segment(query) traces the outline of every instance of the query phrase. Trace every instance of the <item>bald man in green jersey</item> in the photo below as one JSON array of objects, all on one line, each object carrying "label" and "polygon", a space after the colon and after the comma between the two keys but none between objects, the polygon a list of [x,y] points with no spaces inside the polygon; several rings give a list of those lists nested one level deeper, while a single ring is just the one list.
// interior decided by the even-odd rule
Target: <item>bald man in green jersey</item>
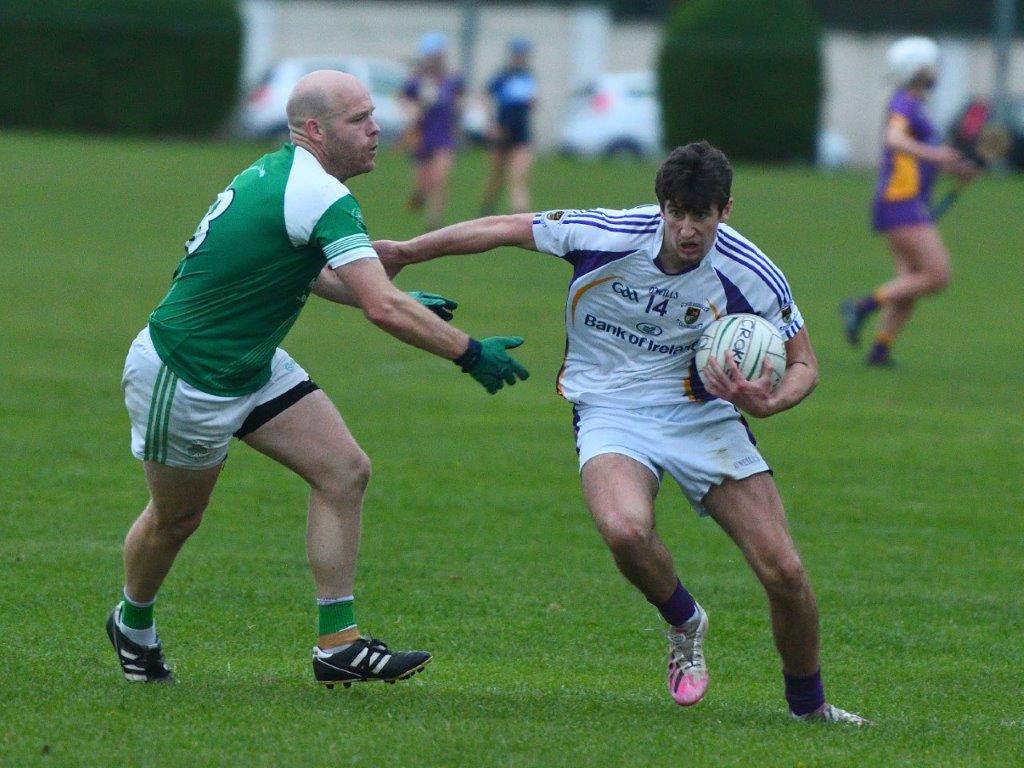
[{"label": "bald man in green jersey", "polygon": [[199,525],[234,436],[298,474],[310,485],[306,548],[316,588],[319,638],[313,653],[314,679],[325,684],[401,680],[421,670],[432,657],[423,651],[397,652],[358,631],[353,609],[353,587],[360,532],[361,505],[371,466],[330,400],[279,346],[311,293],[359,308],[370,322],[404,342],[453,361],[492,393],[529,375],[506,351],[522,343],[519,337],[494,337],[477,341],[447,322],[456,303],[430,294],[407,295],[392,285],[372,248],[358,203],[342,182],[373,169],[379,133],[370,96],[356,78],[337,71],[317,71],[299,80],[287,104],[290,142],[242,171],[219,195],[188,242],[170,289],[130,348],[122,383],[131,420],[133,454],[143,462],[151,499],[128,533],[124,544],[125,594],[108,618],[107,631],[127,681],[171,682],[153,619],[154,600],[181,547]]}]

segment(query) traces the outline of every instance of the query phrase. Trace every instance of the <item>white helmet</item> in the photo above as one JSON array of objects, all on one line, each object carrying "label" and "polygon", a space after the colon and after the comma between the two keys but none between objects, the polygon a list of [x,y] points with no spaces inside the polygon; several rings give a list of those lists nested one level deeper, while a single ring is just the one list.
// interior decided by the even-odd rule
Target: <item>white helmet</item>
[{"label": "white helmet", "polygon": [[898,85],[905,85],[912,81],[925,67],[937,68],[939,56],[939,47],[935,41],[928,37],[914,36],[900,39],[889,47],[887,54],[887,60],[889,76]]}]

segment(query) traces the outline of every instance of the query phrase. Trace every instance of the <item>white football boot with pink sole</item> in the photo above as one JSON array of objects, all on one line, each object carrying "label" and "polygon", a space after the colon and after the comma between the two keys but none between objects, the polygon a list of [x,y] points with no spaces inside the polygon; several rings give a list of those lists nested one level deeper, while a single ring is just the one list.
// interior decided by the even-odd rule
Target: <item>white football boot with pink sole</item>
[{"label": "white football boot with pink sole", "polygon": [[680,628],[674,628],[668,632],[669,644],[669,656],[667,682],[669,692],[675,702],[682,706],[691,706],[699,702],[705,694],[709,683],[709,673],[704,656],[703,643],[708,627],[708,617],[705,611],[697,604],[699,620],[695,617]]}]

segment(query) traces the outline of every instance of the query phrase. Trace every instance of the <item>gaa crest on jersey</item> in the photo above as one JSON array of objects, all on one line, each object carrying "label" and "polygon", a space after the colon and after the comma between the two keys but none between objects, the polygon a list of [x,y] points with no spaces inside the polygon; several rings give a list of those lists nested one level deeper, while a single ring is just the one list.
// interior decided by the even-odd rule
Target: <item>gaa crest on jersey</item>
[{"label": "gaa crest on jersey", "polygon": [[549,221],[556,222],[560,221],[565,215],[567,211],[561,210],[554,210],[547,213],[545,218]]},{"label": "gaa crest on jersey", "polygon": [[686,308],[683,319],[684,323],[688,326],[691,326],[695,324],[699,318],[701,313],[701,308],[696,306],[691,305]]},{"label": "gaa crest on jersey", "polygon": [[791,322],[792,316],[792,305],[787,304],[781,308],[781,318],[783,322],[787,324]]},{"label": "gaa crest on jersey", "polygon": [[612,290],[620,296],[634,303],[638,303],[640,300],[640,294],[638,290],[630,286],[619,281],[612,282]]}]

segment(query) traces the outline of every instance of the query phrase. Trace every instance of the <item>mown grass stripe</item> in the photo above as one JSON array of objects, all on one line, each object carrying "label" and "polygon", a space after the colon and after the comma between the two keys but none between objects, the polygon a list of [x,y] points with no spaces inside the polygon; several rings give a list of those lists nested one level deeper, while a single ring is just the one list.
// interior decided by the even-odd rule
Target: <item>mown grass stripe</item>
[{"label": "mown grass stripe", "polygon": [[[3,435],[7,440],[2,525],[4,587],[20,604],[3,626],[1,765],[123,765],[125,733],[138,762],[189,768],[222,763],[308,766],[312,755],[359,755],[363,762],[437,768],[465,764],[639,766],[659,765],[679,739],[684,714],[690,764],[958,768],[1022,764],[1020,580],[1022,433],[1019,350],[1024,318],[1008,300],[992,305],[992,286],[1021,286],[1019,261],[1006,256],[1024,250],[1024,227],[1004,226],[1019,217],[1021,176],[985,178],[944,232],[973,263],[957,274],[956,293],[938,295],[908,324],[895,371],[869,369],[829,324],[837,299],[863,285],[866,258],[823,258],[814,226],[793,227],[793,201],[811,200],[836,255],[865,250],[865,177],[858,172],[819,175],[810,167],[736,165],[737,200],[757,241],[776,244],[821,359],[823,385],[795,409],[752,424],[790,510],[792,533],[821,604],[825,685],[834,703],[878,720],[874,730],[807,728],[789,721],[760,589],[731,540],[694,516],[672,482],[661,488],[659,533],[693,579],[713,621],[715,683],[704,702],[681,713],[664,690],[660,617],[614,568],[581,500],[570,405],[557,398],[542,373],[489,399],[473,382],[452,372],[433,389],[408,352],[383,365],[380,332],[365,322],[344,323],[346,354],[319,354],[313,377],[327,384],[378,472],[370,488],[360,590],[388,596],[392,618],[380,614],[386,641],[444,651],[435,665],[393,688],[354,690],[348,699],[307,695],[316,615],[302,549],[303,483],[250,450],[235,458],[215,503],[217,518],[173,568],[161,594],[163,630],[181,682],[173,691],[131,688],[95,622],[118,598],[116,543],[145,499],[138,468],[114,442],[125,421],[112,396],[111,362],[141,323],[177,260],[166,247],[219,189],[259,151],[251,144],[185,142],[7,131],[0,146],[20,162],[6,164],[6,189],[15,195],[0,251],[6,299]],[[515,260],[516,291],[494,291],[494,272],[483,263],[437,262],[446,289],[472,307],[487,307],[487,333],[526,326],[534,364],[556,370],[564,344],[565,265],[550,257]],[[629,204],[649,198],[653,165],[547,159],[536,166],[534,195],[555,204]],[[358,179],[364,209],[390,211],[388,228],[412,233],[421,223],[394,200],[408,172],[404,155],[383,151],[376,170]],[[92,255],[69,295],[55,294],[46,276],[53,226],[75,211],[75,249]],[[326,302],[312,302],[286,342],[300,360],[321,348],[325,326],[344,322]],[[488,157],[473,149],[460,155],[452,177],[452,205],[471,211]],[[109,246],[110,207],[131,208],[145,225],[134,230],[133,290],[125,290],[125,255]],[[63,606],[62,654],[82,661],[59,683],[41,658],[39,638],[53,634],[53,606]],[[963,680],[985,680],[984,695],[943,695],[935,674],[953,662]],[[189,716],[162,718],[158,728],[145,727],[139,712],[155,696]],[[42,413],[73,440],[67,462],[53,463],[54,431],[41,426]],[[76,599],[68,600],[66,580],[41,577],[39,568],[75,575]],[[601,653],[578,654],[580,632],[601,637]],[[541,664],[521,665],[542,632],[547,642]],[[969,620],[949,622],[949,602],[972,607]],[[60,186],[68,168],[105,168]],[[74,344],[52,318],[75,315]],[[345,705],[345,743],[336,744],[339,704]],[[692,414],[721,406],[685,403]]]}]

